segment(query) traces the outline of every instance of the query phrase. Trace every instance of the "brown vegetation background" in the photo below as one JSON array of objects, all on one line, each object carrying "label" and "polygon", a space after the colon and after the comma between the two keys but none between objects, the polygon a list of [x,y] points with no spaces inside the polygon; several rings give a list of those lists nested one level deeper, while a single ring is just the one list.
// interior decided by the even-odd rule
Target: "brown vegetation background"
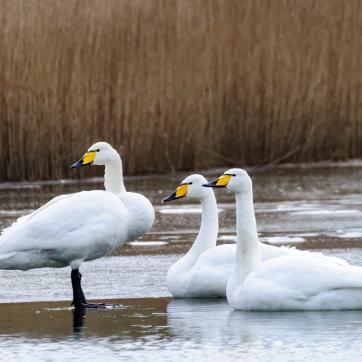
[{"label": "brown vegetation background", "polygon": [[263,164],[276,160],[300,161],[337,160],[362,157],[362,1],[357,0],[0,0],[0,180],[65,178],[76,173],[67,169],[94,141],[105,140],[121,151],[127,173],[167,172],[177,169],[189,170],[217,166]]}]

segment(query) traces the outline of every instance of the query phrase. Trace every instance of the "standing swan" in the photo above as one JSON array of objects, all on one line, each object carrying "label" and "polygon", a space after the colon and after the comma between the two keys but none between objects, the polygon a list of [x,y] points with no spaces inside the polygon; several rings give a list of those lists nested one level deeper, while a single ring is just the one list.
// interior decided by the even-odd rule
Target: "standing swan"
[{"label": "standing swan", "polygon": [[256,224],[253,203],[252,181],[246,171],[239,169],[230,169],[217,179],[204,186],[225,188],[235,193],[236,201],[237,233],[237,242],[236,261],[234,269],[227,284],[227,300],[232,307],[237,310],[337,310],[350,309],[362,309],[362,268],[348,264],[344,265],[322,258],[314,258],[307,255],[300,255],[280,257],[261,263],[260,246],[257,235]]},{"label": "standing swan", "polygon": [[141,194],[126,192],[123,180],[122,163],[119,154],[108,143],[98,142],[89,148],[81,160],[70,167],[75,168],[88,165],[105,165],[105,191],[100,190],[86,191],[56,197],[32,213],[20,218],[9,227],[4,230],[0,238],[0,269],[14,269],[25,270],[46,267],[71,267],[71,277],[73,292],[73,303],[76,308],[89,308],[104,307],[104,304],[90,304],[86,301],[81,286],[81,276],[79,268],[83,261],[98,259],[111,252],[125,243],[142,235],[152,227],[154,219],[154,210],[149,200]]},{"label": "standing swan", "polygon": [[[226,288],[227,282],[235,265],[236,244],[229,244],[216,246],[218,233],[218,212],[216,200],[212,188],[201,187],[208,181],[202,175],[194,174],[185,178],[175,192],[164,198],[162,202],[167,202],[183,198],[200,200],[202,211],[201,226],[198,234],[191,248],[184,256],[171,266],[167,274],[166,284],[170,292],[175,298],[226,297]],[[302,251],[292,248],[274,246],[260,243],[262,261],[277,257],[291,255],[308,254],[316,258],[325,258],[340,263],[346,263],[340,258],[323,256],[321,253],[311,253],[307,251]]]}]

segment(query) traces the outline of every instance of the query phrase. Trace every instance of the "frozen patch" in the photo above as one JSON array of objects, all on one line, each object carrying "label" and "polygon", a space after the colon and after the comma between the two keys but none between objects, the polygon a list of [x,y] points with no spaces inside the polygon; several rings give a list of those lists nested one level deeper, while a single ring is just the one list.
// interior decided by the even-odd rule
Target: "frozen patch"
[{"label": "frozen patch", "polygon": [[280,236],[276,236],[272,237],[266,237],[260,238],[260,241],[265,242],[269,242],[267,243],[275,245],[288,244],[293,244],[302,243],[306,241],[306,239],[302,237],[298,237]]},{"label": "frozen patch", "polygon": [[129,242],[128,245],[137,246],[159,246],[163,245],[168,244],[167,242],[163,241],[132,241],[134,242]]}]

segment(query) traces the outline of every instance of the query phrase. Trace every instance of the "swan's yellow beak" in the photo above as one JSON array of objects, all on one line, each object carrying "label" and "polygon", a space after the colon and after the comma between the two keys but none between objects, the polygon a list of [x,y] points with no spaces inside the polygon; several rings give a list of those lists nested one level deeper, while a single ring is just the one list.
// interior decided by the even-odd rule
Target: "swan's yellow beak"
[{"label": "swan's yellow beak", "polygon": [[226,187],[230,180],[232,176],[233,175],[224,174],[218,178],[208,183],[203,185],[205,187],[223,188],[227,188]]},{"label": "swan's yellow beak", "polygon": [[96,152],[97,151],[92,151],[85,153],[83,157],[78,161],[69,167],[72,168],[77,168],[92,164],[95,158]]},{"label": "swan's yellow beak", "polygon": [[176,191],[168,196],[162,200],[162,203],[174,200],[185,197],[187,193],[188,189],[188,184],[181,184],[176,190]]}]

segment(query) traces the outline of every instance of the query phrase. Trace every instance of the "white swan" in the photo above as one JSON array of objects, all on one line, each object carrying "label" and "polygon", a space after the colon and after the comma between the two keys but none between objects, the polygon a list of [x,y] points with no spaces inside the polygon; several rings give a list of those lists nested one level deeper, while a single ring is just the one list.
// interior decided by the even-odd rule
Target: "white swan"
[{"label": "white swan", "polygon": [[[216,246],[218,233],[218,212],[216,200],[212,189],[203,187],[207,180],[202,175],[194,174],[185,178],[175,192],[163,199],[163,203],[182,198],[196,199],[201,202],[202,213],[200,230],[191,248],[184,256],[171,266],[167,274],[166,283],[171,294],[176,298],[225,297],[227,283],[235,264],[236,244],[229,244]],[[281,256],[305,254],[310,254],[314,257],[319,258],[327,258],[341,263],[345,263],[342,259],[324,256],[320,253],[311,253],[307,251],[300,251],[293,248],[271,246],[266,244],[260,243],[261,251],[262,261]]]},{"label": "white swan", "polygon": [[322,258],[314,258],[307,254],[280,257],[261,263],[261,250],[257,235],[256,223],[253,204],[252,182],[247,172],[241,169],[232,169],[225,172],[220,178],[207,184],[212,187],[223,187],[235,193],[236,199],[237,231],[237,239],[236,264],[227,284],[227,300],[232,307],[237,310],[327,310],[362,309],[362,268],[348,264],[344,265]]},{"label": "white swan", "polygon": [[154,210],[149,200],[141,194],[126,192],[123,181],[122,163],[119,154],[108,143],[99,142],[90,147],[82,159],[71,167],[75,168],[88,165],[105,165],[105,191],[100,190],[92,191],[85,191],[56,197],[32,213],[20,218],[8,228],[4,230],[0,238],[0,269],[14,269],[25,270],[46,267],[61,267],[70,266],[72,270],[71,275],[73,291],[73,304],[78,308],[99,306],[88,304],[84,296],[81,286],[81,275],[78,270],[82,262],[97,259],[111,252],[128,241],[134,239],[148,231],[152,227],[154,219]]},{"label": "white swan", "polygon": [[175,192],[164,199],[163,202],[169,201],[185,197],[200,200],[202,209],[202,216],[200,230],[191,248],[184,256],[171,266],[167,274],[166,283],[171,294],[175,297],[181,298],[202,297],[225,297],[226,283],[233,267],[235,251],[233,245],[224,245],[216,247],[218,231],[218,213],[216,201],[213,190],[209,188],[201,187],[208,181],[201,175],[195,174],[185,178]]}]

